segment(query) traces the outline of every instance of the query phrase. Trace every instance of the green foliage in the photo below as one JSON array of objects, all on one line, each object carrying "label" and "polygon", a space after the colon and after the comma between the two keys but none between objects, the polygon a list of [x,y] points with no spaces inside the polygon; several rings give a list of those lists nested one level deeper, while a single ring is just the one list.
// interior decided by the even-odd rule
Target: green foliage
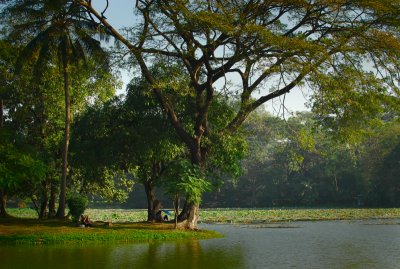
[{"label": "green foliage", "polygon": [[354,142],[359,141],[371,132],[371,127],[375,127],[383,124],[382,119],[394,113],[398,113],[400,99],[391,92],[382,78],[379,79],[369,72],[361,72],[353,67],[346,66],[342,66],[335,73],[325,72],[326,73],[315,74],[314,87],[318,89],[313,96],[312,101],[312,110],[318,117],[319,122],[327,131],[334,132],[338,139]]},{"label": "green foliage", "polygon": [[249,147],[249,155],[242,161],[243,174],[236,182],[229,179],[216,192],[207,194],[204,200],[205,206],[230,207],[251,207],[282,206],[326,205],[359,206],[371,205],[376,206],[396,206],[398,202],[396,167],[398,160],[396,156],[400,126],[397,118],[392,116],[382,121],[380,125],[374,126],[368,126],[368,135],[357,141],[338,139],[337,134],[320,125],[317,115],[310,113],[299,113],[285,121],[271,116],[264,112],[260,111],[250,117],[244,126]]},{"label": "green foliage", "polygon": [[242,171],[240,161],[246,156],[247,150],[247,143],[244,136],[239,132],[233,135],[229,134],[217,135],[211,137],[209,141],[204,142],[206,143],[210,143],[209,148],[209,158],[206,163],[208,171],[215,174],[215,176],[227,176],[233,178],[239,177]]},{"label": "green foliage", "polygon": [[[55,171],[62,135],[60,131],[63,122],[60,65],[68,65],[63,74],[70,73],[73,83],[71,90],[73,114],[80,116],[73,143],[76,178],[82,179],[82,189],[89,189],[92,183],[104,189],[107,197],[124,198],[124,194],[114,191],[116,186],[128,190],[131,183],[127,181],[116,182],[113,173],[117,170],[137,169],[135,176],[141,182],[158,179],[166,165],[172,161],[171,192],[184,192],[194,202],[200,201],[200,192],[208,188],[210,174],[235,177],[240,174],[240,160],[245,155],[248,143],[252,155],[245,162],[249,165],[245,169],[254,202],[265,193],[269,204],[280,203],[306,204],[327,201],[350,203],[355,196],[377,191],[381,198],[388,192],[392,198],[397,195],[395,179],[397,159],[397,142],[378,135],[379,131],[398,118],[399,98],[399,62],[400,42],[398,32],[399,4],[386,1],[325,2],[287,1],[270,2],[260,1],[193,1],[185,5],[182,1],[138,1],[138,17],[144,19],[134,27],[129,48],[145,76],[131,81],[126,100],[116,98],[103,106],[102,102],[112,95],[112,87],[119,84],[109,72],[108,57],[100,46],[106,30],[89,19],[77,1],[11,1],[3,20],[10,18],[2,32],[14,26],[9,36],[18,46],[1,42],[1,98],[5,98],[6,124],[35,151],[9,142],[0,149],[4,160],[0,169],[5,176],[18,168],[39,166],[35,159],[43,160],[49,170]],[[264,141],[246,141],[239,127],[249,114],[264,103],[291,90],[307,81],[314,91],[312,102],[315,120],[304,115],[284,123],[278,119],[260,119],[272,127],[252,127],[255,133],[265,132]],[[184,156],[198,156],[199,168],[180,161]],[[13,73],[14,53],[20,50],[17,62],[18,77]],[[17,189],[20,175],[6,180]],[[28,173],[38,178],[43,175],[39,169]],[[31,70],[36,76],[26,75]],[[93,106],[85,110],[90,101]],[[309,127],[316,122],[318,127]],[[346,143],[337,143],[338,138]]]},{"label": "green foliage", "polygon": [[[154,97],[149,91],[149,87],[141,78],[131,80],[127,88],[127,96],[116,97],[102,105],[90,107],[77,118],[72,136],[71,150],[74,154],[72,160],[73,165],[80,169],[80,175],[84,183],[84,189],[91,193],[100,195],[108,200],[113,199],[124,200],[131,189],[133,182],[142,183],[150,181],[155,184],[158,179],[160,171],[157,167],[162,166],[184,153],[184,148],[166,120]],[[92,148],[98,148],[94,152]],[[118,177],[118,183],[114,179]],[[117,191],[124,189],[124,192]]]},{"label": "green foliage", "polygon": [[[17,63],[17,70],[21,69],[23,65],[30,62],[33,66],[35,74],[40,77],[44,69],[49,65],[54,64],[54,60],[58,59],[60,63],[65,60],[72,64],[69,68],[73,69],[81,62],[85,62],[88,58],[92,58],[89,61],[96,59],[98,64],[105,68],[107,67],[107,54],[101,47],[100,41],[97,39],[105,40],[104,30],[95,23],[90,21],[82,12],[83,11],[75,1],[62,1],[40,0],[35,2],[25,1],[19,1],[11,4],[6,10],[10,20],[8,23],[12,26],[12,30],[10,34],[10,39],[22,39],[24,44],[28,40],[26,45],[19,56]],[[43,21],[48,21],[52,23],[43,23]]]},{"label": "green foliage", "polygon": [[[205,99],[205,88],[209,82],[230,96],[240,96],[239,109],[235,112],[238,116],[230,119],[238,127],[249,113],[264,103],[280,95],[287,94],[290,90],[308,81],[316,93],[315,99],[336,98],[331,104],[333,109],[337,108],[339,116],[333,120],[346,122],[350,126],[351,117],[361,125],[372,118],[377,110],[383,109],[378,103],[388,104],[393,95],[399,95],[398,80],[400,41],[398,34],[398,24],[399,5],[383,0],[379,1],[332,2],[280,1],[276,2],[251,1],[193,2],[185,4],[181,1],[157,2],[143,2],[138,5],[138,17],[142,19],[142,23],[135,27],[132,36],[138,39],[131,43],[130,50],[141,52],[134,55],[141,59],[146,67],[155,65],[153,59],[179,62],[187,69],[189,85],[198,86],[189,88],[195,107],[193,111],[193,119],[200,120],[203,116],[202,111],[208,107],[201,102]],[[155,81],[154,86],[159,86],[156,71],[140,66]],[[251,99],[257,91],[260,97]],[[182,91],[187,91],[189,87],[181,88]],[[236,73],[236,79],[229,74]],[[361,114],[367,118],[357,117]],[[149,23],[148,27],[142,28]]]},{"label": "green foliage", "polygon": [[[74,179],[78,180],[77,185],[87,180],[91,183],[87,183],[82,187],[85,193],[89,194],[98,201],[102,201],[110,203],[113,202],[124,203],[128,198],[129,193],[131,192],[134,186],[135,182],[134,178],[137,173],[137,169],[130,169],[127,171],[122,171],[116,168],[99,168],[99,169],[90,174],[85,174],[85,175],[74,173]],[[88,172],[83,170],[82,172]]]},{"label": "green foliage", "polygon": [[186,196],[189,202],[198,205],[201,203],[201,199],[202,193],[207,191],[211,191],[211,183],[207,180],[205,172],[199,167],[190,163],[187,159],[182,159],[174,162],[168,165],[167,169],[162,176],[163,180],[163,186],[166,192],[173,196],[173,195],[177,194]]},{"label": "green foliage", "polygon": [[69,211],[72,217],[74,222],[77,222],[88,206],[88,199],[86,196],[76,193],[70,194],[66,201],[68,205]]},{"label": "green foliage", "polygon": [[207,171],[211,174],[213,178],[221,180],[223,177],[236,178],[242,173],[241,164],[241,160],[247,155],[248,145],[245,136],[245,132],[241,129],[234,133],[224,132],[223,130],[229,122],[234,116],[234,101],[222,96],[215,97],[215,99],[210,109],[209,116],[209,123],[211,131],[205,138],[203,142],[203,147],[208,149],[208,157],[205,164]]},{"label": "green foliage", "polygon": [[[200,164],[204,170],[221,169],[238,174],[238,161],[243,155],[246,144],[234,135],[250,113],[269,100],[288,93],[293,89],[308,82],[315,88],[317,103],[326,95],[333,100],[331,107],[338,108],[337,115],[332,118],[330,112],[323,116],[334,122],[333,126],[339,129],[344,125],[353,126],[352,120],[361,126],[372,123],[383,110],[382,105],[391,94],[398,92],[398,79],[400,43],[398,32],[398,21],[399,7],[396,3],[385,1],[206,1],[171,1],[138,1],[137,6],[139,23],[132,28],[131,39],[127,40],[120,35],[114,34],[130,50],[162,108],[182,142],[186,144],[194,163]],[[286,131],[281,139],[275,139],[271,147],[277,150],[265,159],[269,173],[280,178],[275,179],[281,194],[286,186],[294,187],[284,195],[298,202],[304,201],[307,192],[312,193],[307,200],[314,199],[313,182],[307,179],[309,172],[316,168],[323,157],[318,148],[319,141],[314,140],[308,127],[302,127],[295,123],[288,123],[295,131]],[[163,78],[159,79],[160,68],[171,65],[159,65],[160,61],[183,66],[182,84],[170,83]],[[239,100],[235,106],[231,106],[227,117],[218,118],[213,122],[213,114],[214,104],[219,102],[220,93]],[[106,18],[98,16],[90,2],[82,3],[107,27]],[[348,140],[353,144],[357,137],[353,131]]]},{"label": "green foliage", "polygon": [[14,135],[3,128],[0,131],[0,139],[2,142],[0,145],[0,187],[10,193],[24,193],[30,184],[35,184],[43,178],[47,171],[47,167],[37,154],[26,144],[17,137],[9,137]]},{"label": "green foliage", "polygon": [[400,125],[398,119],[384,125],[376,129],[373,134],[367,139],[366,143],[369,147],[366,147],[364,155],[362,159],[363,169],[363,176],[368,178],[370,185],[370,189],[368,197],[369,204],[376,206],[398,206],[400,203],[399,198],[399,182],[398,177],[400,157],[399,152],[400,146]]},{"label": "green foliage", "polygon": [[[114,76],[110,72],[108,61],[108,54],[102,49],[99,37],[103,40],[103,34],[97,24],[89,20],[77,3],[73,1],[55,1],[41,0],[39,1],[9,1],[4,12],[6,16],[4,20],[9,31],[5,33],[16,49],[13,53],[19,56],[9,61],[12,67],[9,71],[15,79],[7,84],[6,109],[10,112],[7,116],[9,123],[15,127],[16,131],[25,136],[29,144],[41,154],[51,172],[41,179],[44,184],[39,184],[31,190],[30,196],[47,195],[47,190],[62,156],[63,160],[62,172],[59,216],[64,215],[66,178],[68,173],[68,142],[64,143],[63,135],[61,131],[65,125],[64,136],[68,141],[71,116],[82,110],[89,104],[97,104],[109,98],[114,92],[114,88],[118,83]],[[60,150],[61,144],[65,145],[62,155]]]}]

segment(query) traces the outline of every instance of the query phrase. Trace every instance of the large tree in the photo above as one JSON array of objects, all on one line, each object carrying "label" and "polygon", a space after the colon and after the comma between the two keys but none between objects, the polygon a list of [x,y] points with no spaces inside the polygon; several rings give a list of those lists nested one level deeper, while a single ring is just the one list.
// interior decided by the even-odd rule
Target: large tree
[{"label": "large tree", "polygon": [[[4,100],[4,108],[6,112],[4,116],[4,127],[0,128],[3,144],[1,149],[3,158],[2,167],[2,177],[7,183],[16,178],[26,182],[22,184],[18,183],[18,188],[7,189],[6,194],[21,198],[32,198],[40,218],[47,217],[47,207],[49,203],[49,215],[54,216],[58,182],[57,178],[61,170],[61,148],[63,138],[64,106],[62,74],[57,66],[49,65],[41,68],[44,72],[38,77],[33,74],[31,68],[26,66],[17,75],[14,68],[15,56],[20,47],[14,46],[9,42],[0,42],[1,82],[0,95]],[[72,72],[71,77],[75,83],[72,92],[72,100],[73,104],[71,112],[73,116],[89,104],[101,102],[114,93],[115,80],[111,74],[104,70],[86,68],[80,70],[79,74]],[[28,156],[33,156],[39,161],[46,165],[46,172],[43,178],[30,176],[30,172],[25,173],[26,179],[21,176],[17,176],[19,167],[8,160],[18,159],[17,155],[29,160]],[[85,67],[90,66],[95,67],[92,61],[86,61]],[[22,170],[31,171],[29,167]],[[21,160],[21,165],[25,162]]]},{"label": "large tree", "polygon": [[[235,132],[250,113],[267,101],[290,92],[307,82],[317,82],[321,76],[335,77],[342,72],[344,65],[353,71],[354,80],[361,80],[352,91],[365,87],[369,77],[375,81],[374,85],[384,85],[388,91],[399,94],[395,81],[399,63],[400,41],[398,32],[400,7],[397,2],[384,0],[376,1],[256,1],[232,0],[186,1],[181,0],[167,1],[136,1],[137,17],[141,19],[129,36],[125,37],[110,24],[104,15],[107,10],[98,11],[92,6],[91,1],[75,0],[110,31],[116,39],[123,43],[131,53],[136,63],[147,80],[175,130],[190,151],[192,163],[201,167],[205,166],[208,152],[213,145],[206,140],[213,132],[224,133]],[[184,65],[187,73],[194,106],[191,126],[183,125],[175,104],[167,98],[158,83],[158,79],[153,73],[151,67],[156,57],[179,61]],[[224,91],[238,97],[240,105],[235,116],[222,128],[213,128],[208,121],[209,110],[216,94]],[[187,214],[188,227],[196,228],[198,204],[192,203],[185,209],[192,214]],[[316,83],[309,84],[318,91],[320,85]],[[375,86],[364,88],[370,91],[378,90]],[[370,74],[371,70],[379,71],[375,76]],[[227,87],[229,81],[235,84],[234,87]]]},{"label": "large tree", "polygon": [[[154,221],[157,210],[155,188],[159,181],[160,175],[166,164],[178,156],[184,154],[184,148],[165,118],[154,97],[148,94],[146,81],[142,79],[134,80],[127,86],[127,96],[116,97],[103,105],[89,108],[78,119],[74,126],[75,130],[72,135],[72,150],[74,154],[72,161],[75,167],[80,169],[85,179],[84,191],[90,191],[93,185],[103,185],[104,179],[102,175],[104,170],[114,171],[123,171],[131,177],[135,177],[135,182],[143,185],[146,193],[148,209],[147,221]],[[92,151],[97,148],[96,152]]]},{"label": "large tree", "polygon": [[[133,171],[136,182],[143,185],[146,193],[148,209],[148,221],[154,221],[159,208],[156,197],[155,187],[166,187],[165,178],[173,178],[169,181],[179,182],[179,174],[188,174],[191,167],[182,164],[182,159],[187,159],[188,152],[171,126],[154,96],[149,92],[150,86],[143,77],[133,78],[127,89],[126,96],[117,97],[103,105],[89,108],[80,116],[76,122],[72,136],[72,145],[74,168],[79,167],[85,173],[86,183],[102,184],[101,177],[92,172],[101,172],[105,169],[116,170]],[[237,174],[239,165],[238,159],[243,155],[245,145],[244,140],[236,137],[223,137],[213,136],[213,148],[206,169],[216,180],[223,174]],[[187,86],[185,73],[181,72],[181,66],[175,64],[159,63],[157,70],[159,81],[163,80],[163,91],[178,107],[183,124],[190,125],[193,108],[189,92],[181,90]],[[218,98],[211,109],[210,124],[217,126],[223,125],[231,116],[233,112],[225,98]],[[181,191],[180,194],[198,200],[199,193]],[[171,172],[171,168],[180,168],[175,171]],[[175,196],[175,189],[172,185],[173,196]],[[97,148],[94,155],[93,148]],[[173,90],[178,87],[180,91]]]},{"label": "large tree", "polygon": [[[80,6],[73,1],[64,0],[54,1],[49,0],[31,1],[26,1],[22,0],[13,2],[8,10],[13,19],[13,31],[9,37],[20,40],[23,45],[27,40],[27,42],[19,57],[17,68],[20,69],[23,64],[33,64],[35,73],[40,77],[39,74],[46,71],[46,66],[59,63],[61,72],[63,76],[64,90],[65,117],[64,126],[64,143],[62,157],[62,174],[60,182],[60,186],[59,205],[57,213],[58,217],[63,218],[65,214],[65,207],[66,185],[68,170],[68,152],[70,136],[71,108],[71,83],[71,72],[74,67],[78,66],[84,68],[81,64],[89,56],[93,59],[100,59],[99,64],[102,68],[106,67],[105,63],[107,58],[106,54],[102,48],[99,40],[93,36],[97,33],[101,33],[101,29],[83,13]],[[58,61],[54,62],[54,55],[57,55]]]}]

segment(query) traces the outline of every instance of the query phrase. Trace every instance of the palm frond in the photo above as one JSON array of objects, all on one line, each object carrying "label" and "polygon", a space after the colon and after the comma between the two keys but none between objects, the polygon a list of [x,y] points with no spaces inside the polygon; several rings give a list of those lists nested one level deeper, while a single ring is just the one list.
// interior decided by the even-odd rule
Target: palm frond
[{"label": "palm frond", "polygon": [[52,61],[63,60],[63,57],[68,57],[67,61],[72,64],[79,63],[79,61],[85,61],[88,56],[95,59],[102,66],[108,66],[108,55],[103,49],[101,45],[101,41],[107,41],[110,35],[107,32],[104,27],[89,19],[81,7],[71,0],[28,0],[20,1],[16,0],[16,4],[8,11],[14,14],[21,13],[16,17],[22,19],[15,25],[14,30],[10,38],[14,37],[22,43],[28,40],[30,40],[20,55],[17,62],[17,69],[20,70],[24,64],[28,62],[35,63],[34,70],[36,75],[40,73],[40,67],[48,64],[55,51],[57,58],[52,58]]},{"label": "palm frond", "polygon": [[44,68],[46,68],[51,60],[51,53],[52,55],[51,49],[50,42],[44,42],[40,48],[38,57],[33,69],[33,72],[34,76],[40,80],[42,76]]},{"label": "palm frond", "polygon": [[78,41],[84,49],[86,53],[92,57],[93,57],[97,58],[95,59],[106,64],[107,54],[103,49],[101,46],[101,42],[95,39],[84,31],[77,31],[77,34],[79,37]]},{"label": "palm frond", "polygon": [[79,20],[75,20],[73,24],[77,32],[80,31],[84,30],[84,31],[92,36],[98,37],[99,40],[102,41],[108,42],[110,40],[111,34],[105,27],[100,24],[97,23],[90,20],[81,19]]},{"label": "palm frond", "polygon": [[84,49],[79,41],[80,40],[75,40],[71,47],[73,61],[76,62],[77,62],[80,60],[82,60],[86,62],[86,54]]},{"label": "palm frond", "polygon": [[16,18],[21,18],[25,20],[29,20],[33,19],[38,20],[43,19],[49,16],[49,13],[43,8],[43,4],[42,1],[16,1],[16,3],[10,6],[6,11],[8,15],[13,17]]},{"label": "palm frond", "polygon": [[50,37],[54,29],[50,27],[45,30],[46,31],[41,32],[32,39],[23,49],[19,55],[16,61],[16,72],[19,73],[22,69],[23,65],[30,62],[30,61],[34,60],[35,56],[37,57],[41,47],[46,46],[45,44],[51,41]]}]

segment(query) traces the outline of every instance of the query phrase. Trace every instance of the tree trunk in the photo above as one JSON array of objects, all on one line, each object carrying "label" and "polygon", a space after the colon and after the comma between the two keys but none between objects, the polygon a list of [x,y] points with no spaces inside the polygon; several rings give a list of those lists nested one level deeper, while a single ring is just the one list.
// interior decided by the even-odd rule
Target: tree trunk
[{"label": "tree trunk", "polygon": [[[197,224],[199,216],[199,205],[188,201],[188,197],[187,197],[182,210],[178,217],[178,227],[183,228],[194,230],[197,230],[198,227]],[[201,138],[197,138],[191,148],[190,146],[192,164],[198,165],[200,167],[204,167],[205,158],[205,154],[202,150],[200,146],[201,142]]]},{"label": "tree trunk", "polygon": [[176,194],[175,195],[173,204],[174,208],[174,224],[175,222],[174,227],[176,230],[178,226],[178,222],[179,206],[179,195],[178,193]]},{"label": "tree trunk", "polygon": [[48,208],[49,211],[48,216],[49,217],[55,217],[56,213],[56,199],[57,189],[53,181],[52,183],[51,181],[50,196]]},{"label": "tree trunk", "polygon": [[154,187],[151,181],[147,181],[143,183],[145,189],[147,200],[148,211],[147,220],[148,222],[152,222],[155,221],[156,213],[158,213],[154,210],[156,210],[155,205],[156,198],[154,190]]},{"label": "tree trunk", "polygon": [[[4,217],[7,216],[6,209],[6,200],[7,196],[6,195],[2,189],[0,189],[0,217]],[[0,99],[0,128],[3,128],[3,99]]]},{"label": "tree trunk", "polygon": [[63,68],[64,80],[65,104],[65,120],[64,141],[64,145],[62,159],[62,175],[60,185],[59,207],[56,216],[59,218],[65,218],[66,200],[66,182],[67,178],[68,158],[69,137],[70,133],[70,96],[69,91],[70,86],[68,69],[67,52],[68,54],[67,48],[67,44],[63,44],[62,55]]},{"label": "tree trunk", "polygon": [[186,201],[183,209],[181,213],[178,217],[178,220],[177,227],[182,228],[190,229],[192,230],[196,230],[198,229],[197,222],[198,224],[199,212],[199,205],[197,205],[193,203],[188,203]]},{"label": "tree trunk", "polygon": [[6,211],[6,207],[7,197],[6,192],[5,194],[4,190],[0,190],[0,217],[5,217],[9,216]]},{"label": "tree trunk", "polygon": [[48,195],[49,179],[47,178],[43,183],[41,197],[40,209],[39,214],[39,219],[43,219],[48,215],[46,214],[48,202],[49,200]]},{"label": "tree trunk", "polygon": [[4,124],[3,121],[4,123],[3,117],[4,119],[3,108],[3,99],[0,99],[0,128],[3,128]]}]

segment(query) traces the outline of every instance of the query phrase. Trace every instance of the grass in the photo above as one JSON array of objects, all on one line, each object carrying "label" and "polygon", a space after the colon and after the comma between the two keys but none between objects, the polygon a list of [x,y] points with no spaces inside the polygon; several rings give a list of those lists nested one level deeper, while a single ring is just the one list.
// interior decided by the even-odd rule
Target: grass
[{"label": "grass", "polygon": [[104,225],[104,223],[95,223],[93,227],[83,228],[73,226],[70,221],[48,220],[42,220],[15,218],[9,218],[5,219],[0,219],[0,244],[51,244],[58,243],[67,244],[74,243],[85,244],[118,242],[138,242],[161,241],[198,239],[216,238],[220,236],[217,232],[202,230],[197,231],[177,230],[173,229],[173,224],[161,223],[163,224],[151,224],[143,222],[137,223],[121,223],[113,224],[109,227]]}]

